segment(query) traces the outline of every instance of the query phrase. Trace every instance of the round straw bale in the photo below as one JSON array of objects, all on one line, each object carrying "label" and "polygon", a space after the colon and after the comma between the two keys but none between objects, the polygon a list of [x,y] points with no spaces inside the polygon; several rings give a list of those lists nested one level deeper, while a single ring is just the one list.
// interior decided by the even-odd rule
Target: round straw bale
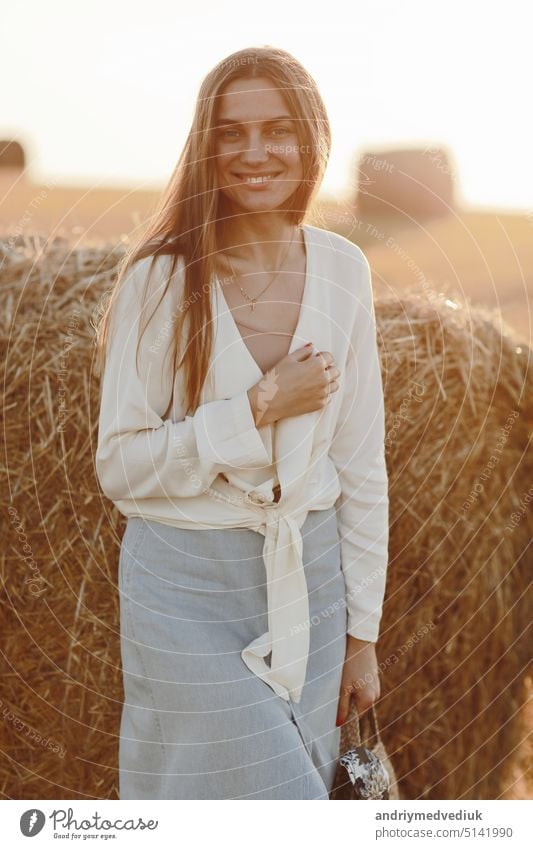
[{"label": "round straw bale", "polygon": [[12,140],[6,140],[2,139],[0,142],[0,169],[5,168],[23,170],[25,167],[25,155],[23,147],[18,141]]},{"label": "round straw bale", "polygon": [[[383,693],[376,706],[384,740],[396,770],[404,799],[488,799],[508,795],[521,766],[524,713],[529,657],[526,555],[531,536],[531,468],[526,465],[532,418],[531,352],[499,329],[490,314],[466,304],[409,292],[397,298],[375,301],[387,417],[386,453],[390,479],[390,564],[378,652]],[[2,487],[4,531],[1,555],[3,590],[2,787],[10,798],[117,798],[117,751],[122,694],[120,667],[117,574],[120,541],[126,520],[100,492],[94,470],[98,417],[98,380],[94,374],[94,337],[91,321],[101,297],[111,288],[124,246],[73,248],[62,241],[33,246],[31,240],[0,252],[1,328],[4,397]]]},{"label": "round straw bale", "polygon": [[365,220],[404,216],[418,221],[449,213],[455,204],[455,178],[449,154],[438,146],[421,149],[385,150],[381,152],[367,151],[359,158],[356,168],[358,190],[356,200],[357,216]]}]

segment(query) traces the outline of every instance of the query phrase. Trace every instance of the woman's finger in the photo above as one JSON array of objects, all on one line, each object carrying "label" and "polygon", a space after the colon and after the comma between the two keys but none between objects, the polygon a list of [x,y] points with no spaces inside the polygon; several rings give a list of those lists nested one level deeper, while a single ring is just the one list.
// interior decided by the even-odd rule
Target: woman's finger
[{"label": "woman's finger", "polygon": [[362,717],[372,706],[378,699],[380,694],[379,681],[378,684],[369,685],[361,689],[356,691],[354,695],[357,712],[359,717]]},{"label": "woman's finger", "polygon": [[360,718],[370,709],[373,703],[373,700],[367,696],[363,692],[356,695],[360,697],[356,699],[356,705],[357,713]]},{"label": "woman's finger", "polygon": [[350,704],[350,699],[352,692],[352,682],[343,683],[341,686],[340,697],[339,697],[337,717],[337,726],[344,724],[348,716]]},{"label": "woman's finger", "polygon": [[305,345],[294,351],[290,356],[294,357],[298,361],[303,361],[307,359],[313,355],[314,351],[314,347],[312,343],[309,345]]}]

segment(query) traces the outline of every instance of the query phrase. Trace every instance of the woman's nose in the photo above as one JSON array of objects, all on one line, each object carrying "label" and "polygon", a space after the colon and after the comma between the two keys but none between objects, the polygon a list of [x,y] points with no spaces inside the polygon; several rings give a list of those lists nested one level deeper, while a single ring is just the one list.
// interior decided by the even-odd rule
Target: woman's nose
[{"label": "woman's nose", "polygon": [[251,133],[247,138],[241,156],[242,160],[249,163],[268,161],[270,155],[266,147],[267,143],[261,136],[260,134]]}]

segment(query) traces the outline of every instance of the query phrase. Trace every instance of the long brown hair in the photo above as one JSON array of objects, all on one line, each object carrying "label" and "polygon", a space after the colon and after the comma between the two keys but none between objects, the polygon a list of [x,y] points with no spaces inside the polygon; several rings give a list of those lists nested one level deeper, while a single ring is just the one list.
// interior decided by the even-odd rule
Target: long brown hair
[{"label": "long brown hair", "polygon": [[[331,129],[324,104],[314,80],[304,67],[290,54],[282,49],[267,46],[237,51],[218,63],[205,77],[200,88],[191,128],[178,162],[146,230],[121,259],[117,279],[109,300],[96,327],[97,373],[103,373],[111,310],[121,281],[136,261],[152,256],[151,271],[157,256],[168,253],[172,257],[167,284],[161,298],[166,294],[180,255],[184,258],[184,284],[180,311],[175,324],[173,344],[173,374],[184,365],[185,411],[193,411],[198,407],[201,391],[208,372],[213,342],[210,289],[203,284],[213,279],[218,244],[217,223],[224,218],[224,199],[216,184],[214,129],[217,100],[233,80],[268,77],[282,93],[296,121],[304,177],[284,207],[289,223],[300,225],[320,186],[330,153]],[[178,363],[180,340],[185,342],[183,355]],[[188,316],[188,336],[183,335],[184,320]]]}]

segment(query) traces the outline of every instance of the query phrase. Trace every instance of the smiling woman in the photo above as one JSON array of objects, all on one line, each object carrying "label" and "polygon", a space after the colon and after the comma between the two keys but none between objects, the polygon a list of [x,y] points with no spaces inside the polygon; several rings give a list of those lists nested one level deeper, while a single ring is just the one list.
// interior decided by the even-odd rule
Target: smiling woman
[{"label": "smiling woman", "polygon": [[[337,234],[302,223],[327,166],[331,129],[315,81],[292,55],[274,48],[253,48],[233,54],[210,71],[202,84],[191,130],[173,175],[149,227],[125,259],[99,331],[99,360],[103,373],[96,467],[103,491],[128,518],[119,563],[121,647],[125,694],[119,744],[120,799],[328,799],[335,775],[340,736],[337,720],[354,685],[360,713],[380,696],[375,649],[385,587],[388,533],[388,505],[383,398],[369,265],[360,249]],[[148,301],[153,308],[147,322],[140,321]]]}]

